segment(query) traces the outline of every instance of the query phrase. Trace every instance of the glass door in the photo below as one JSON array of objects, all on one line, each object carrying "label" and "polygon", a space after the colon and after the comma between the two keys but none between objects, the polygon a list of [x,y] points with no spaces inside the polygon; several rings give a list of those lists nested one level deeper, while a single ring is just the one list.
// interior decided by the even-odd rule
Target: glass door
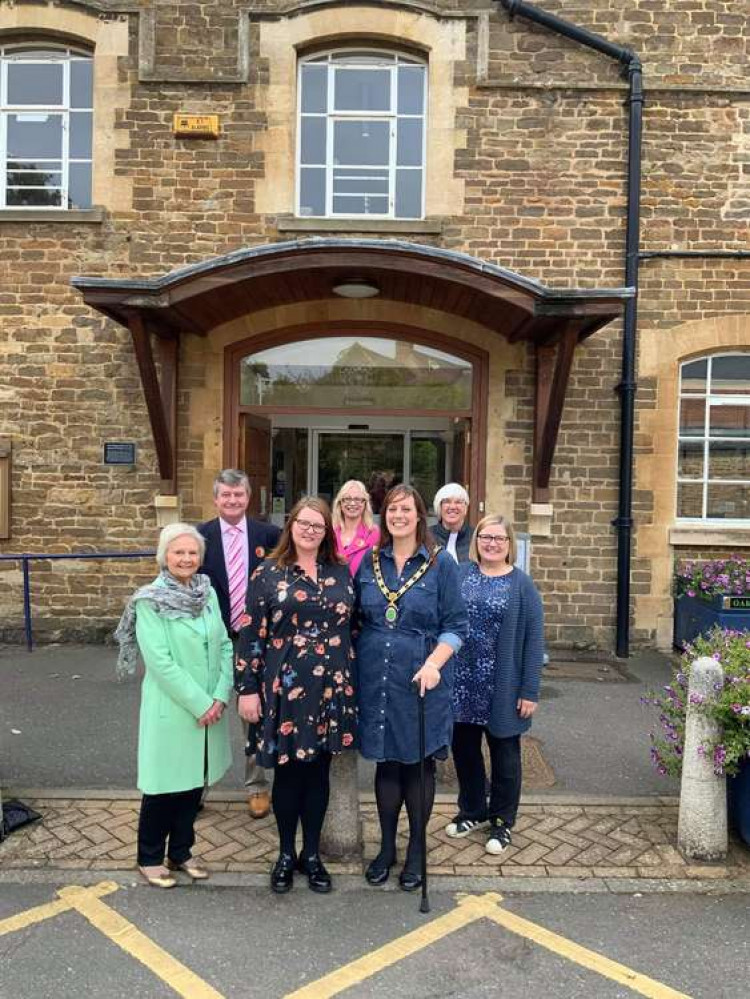
[{"label": "glass door", "polygon": [[317,473],[317,482],[312,482],[312,491],[331,503],[344,482],[350,479],[357,479],[364,482],[370,494],[374,513],[378,515],[385,495],[391,487],[405,481],[405,433],[353,432],[336,432],[314,431],[313,460]]},{"label": "glass door", "polygon": [[469,488],[471,421],[461,418],[413,418],[412,427],[397,429],[404,421],[404,417],[380,418],[380,426],[351,427],[343,416],[339,427],[333,423],[334,417],[327,417],[328,426],[315,426],[311,418],[307,427],[299,426],[296,416],[272,416],[270,493],[272,521],[281,526],[295,501],[306,493],[320,496],[331,504],[345,480],[356,479],[364,482],[370,494],[374,514],[379,515],[385,494],[393,486],[403,482],[414,486],[422,494],[432,523],[432,505],[436,491],[446,482],[457,481]]}]

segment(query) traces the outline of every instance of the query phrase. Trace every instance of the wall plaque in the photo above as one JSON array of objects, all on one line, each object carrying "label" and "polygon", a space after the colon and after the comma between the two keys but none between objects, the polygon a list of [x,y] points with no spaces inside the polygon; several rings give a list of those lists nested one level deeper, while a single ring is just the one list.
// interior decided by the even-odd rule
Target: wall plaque
[{"label": "wall plaque", "polygon": [[105,442],[103,448],[103,460],[105,465],[134,465],[136,461],[136,445],[132,442]]},{"label": "wall plaque", "polygon": [[173,132],[176,137],[191,138],[209,138],[216,139],[219,135],[219,116],[214,114],[178,114],[173,115]]}]

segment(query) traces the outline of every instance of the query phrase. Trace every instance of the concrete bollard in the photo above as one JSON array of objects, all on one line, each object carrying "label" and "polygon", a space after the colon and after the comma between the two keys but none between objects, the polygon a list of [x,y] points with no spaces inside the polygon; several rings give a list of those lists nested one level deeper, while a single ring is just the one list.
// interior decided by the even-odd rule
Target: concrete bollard
[{"label": "concrete bollard", "polygon": [[686,722],[678,826],[678,847],[687,858],[704,861],[717,861],[726,858],[728,846],[727,815],[725,778],[714,774],[712,757],[699,754],[698,748],[706,742],[716,740],[720,733],[720,726],[689,702],[691,698],[698,697],[703,701],[715,698],[715,685],[723,683],[723,670],[717,661],[707,656],[695,661],[691,666]]},{"label": "concrete bollard", "polygon": [[333,758],[331,766],[331,787],[329,805],[321,839],[321,849],[326,856],[337,859],[360,859],[362,854],[362,840],[357,771],[357,752],[347,751]]}]

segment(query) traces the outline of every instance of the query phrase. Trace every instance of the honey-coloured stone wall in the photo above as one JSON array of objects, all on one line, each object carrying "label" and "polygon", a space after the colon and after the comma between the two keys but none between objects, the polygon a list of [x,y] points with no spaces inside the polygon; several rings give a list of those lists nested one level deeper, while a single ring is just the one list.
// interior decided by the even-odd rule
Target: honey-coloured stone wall
[{"label": "honey-coloured stone wall", "polygon": [[[0,6],[0,41],[19,36],[73,39],[93,49],[96,97],[94,212],[70,215],[0,213],[0,436],[12,452],[12,529],[0,552],[142,550],[154,547],[158,531],[155,501],[161,487],[130,332],[87,307],[70,285],[72,275],[145,278],[244,247],[304,236],[396,237],[463,252],[555,287],[618,287],[624,283],[628,85],[614,61],[515,17],[490,0],[313,4],[297,0],[126,0],[17,0]],[[541,6],[637,51],[644,68],[642,247],[645,251],[746,251],[750,205],[750,117],[746,17],[735,0],[543,0]],[[369,43],[421,51],[429,66],[427,229],[379,222],[294,230],[295,65],[299,54],[318,46]],[[727,551],[750,546],[750,527],[696,526],[689,533],[675,521],[676,385],[681,360],[720,349],[750,350],[750,269],[747,258],[643,259],[640,290],[632,599],[633,640],[669,644],[671,568],[676,552]],[[211,514],[210,483],[223,455],[225,350],[238,340],[329,317],[404,323],[470,343],[488,354],[489,383],[484,446],[486,506],[510,513],[522,530],[531,523],[534,351],[446,315],[377,300],[353,305],[337,300],[254,313],[201,339],[186,333],[180,343],[178,495],[183,516],[193,520]],[[551,482],[551,534],[532,538],[532,573],[545,599],[549,644],[612,649],[616,590],[616,536],[611,523],[617,512],[622,324],[616,321],[580,346],[573,366]],[[149,561],[39,563],[32,569],[35,626],[40,637],[100,636],[111,629],[130,590],[154,571]],[[21,575],[17,563],[0,563],[0,634],[18,639],[22,631]],[[176,112],[219,115],[218,140],[176,139],[171,124]],[[106,440],[131,440],[138,448],[134,469],[103,466],[102,445]]]}]

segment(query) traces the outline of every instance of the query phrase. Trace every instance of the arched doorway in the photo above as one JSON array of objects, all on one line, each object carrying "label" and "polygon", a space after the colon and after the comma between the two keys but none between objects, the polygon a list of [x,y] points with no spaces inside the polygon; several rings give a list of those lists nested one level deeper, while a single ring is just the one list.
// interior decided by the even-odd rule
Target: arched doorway
[{"label": "arched doorway", "polygon": [[437,489],[446,481],[460,481],[470,490],[475,514],[483,508],[484,450],[472,445],[484,439],[487,393],[487,355],[481,350],[433,333],[395,324],[335,323],[299,326],[232,344],[225,353],[225,462],[248,470],[253,486],[254,514],[281,524],[299,495],[310,492],[331,501],[344,481],[353,477],[366,483],[377,515],[386,489],[399,482],[413,484],[430,505]]}]

